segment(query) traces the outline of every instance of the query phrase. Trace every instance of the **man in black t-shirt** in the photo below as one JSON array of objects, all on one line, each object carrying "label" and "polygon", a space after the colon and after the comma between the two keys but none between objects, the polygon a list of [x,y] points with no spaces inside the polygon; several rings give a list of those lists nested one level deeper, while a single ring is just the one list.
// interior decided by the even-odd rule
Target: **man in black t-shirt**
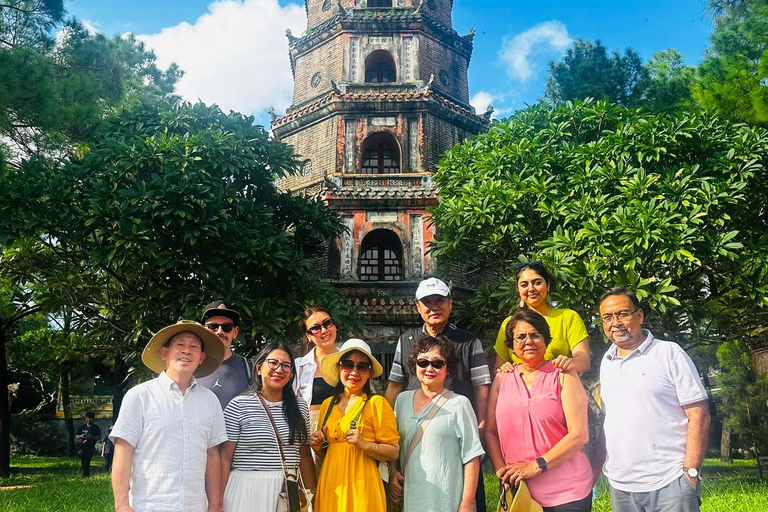
[{"label": "man in black t-shirt", "polygon": [[232,351],[232,344],[239,334],[239,326],[240,314],[224,301],[215,301],[205,307],[201,320],[202,324],[221,339],[225,346],[224,359],[220,367],[209,376],[196,379],[198,383],[214,392],[219,400],[223,411],[231,399],[245,391],[252,384],[252,369],[251,364],[248,360]]},{"label": "man in black t-shirt", "polygon": [[83,477],[90,477],[90,463],[95,451],[95,443],[101,439],[101,430],[93,421],[95,414],[89,410],[85,415],[85,424],[81,425],[76,432],[75,439],[81,443],[80,447],[81,469]]}]

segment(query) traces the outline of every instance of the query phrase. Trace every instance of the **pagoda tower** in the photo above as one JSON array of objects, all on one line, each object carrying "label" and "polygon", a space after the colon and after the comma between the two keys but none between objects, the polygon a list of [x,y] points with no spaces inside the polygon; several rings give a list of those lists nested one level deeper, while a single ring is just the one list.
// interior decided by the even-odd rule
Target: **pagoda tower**
[{"label": "pagoda tower", "polygon": [[[281,189],[321,196],[341,215],[346,231],[339,239],[330,241],[326,257],[319,263],[327,278],[347,299],[349,305],[361,308],[368,341],[394,343],[403,329],[420,324],[413,299],[418,282],[436,272],[436,262],[426,252],[435,232],[428,219],[427,208],[437,204],[437,191],[431,179],[441,155],[459,142],[488,128],[491,111],[479,116],[470,105],[467,74],[473,48],[473,32],[461,37],[452,28],[452,0],[305,0],[308,26],[301,38],[287,32],[294,83],[293,103],[283,116],[272,115],[272,129],[276,138],[289,144],[305,159],[301,174],[280,180]],[[454,295],[461,286],[454,277]]]}]

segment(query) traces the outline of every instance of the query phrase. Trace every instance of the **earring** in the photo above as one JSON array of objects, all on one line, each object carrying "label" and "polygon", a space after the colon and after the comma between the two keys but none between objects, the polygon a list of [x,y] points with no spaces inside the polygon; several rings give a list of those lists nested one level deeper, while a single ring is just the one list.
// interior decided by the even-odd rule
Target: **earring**
[{"label": "earring", "polygon": [[519,307],[521,308],[525,307],[525,303],[523,299],[522,298],[519,302]]}]

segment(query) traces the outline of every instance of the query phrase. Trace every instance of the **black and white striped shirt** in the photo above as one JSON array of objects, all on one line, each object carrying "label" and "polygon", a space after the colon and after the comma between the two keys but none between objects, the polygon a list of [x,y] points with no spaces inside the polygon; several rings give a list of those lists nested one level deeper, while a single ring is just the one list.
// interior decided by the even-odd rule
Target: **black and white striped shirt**
[{"label": "black and white striped shirt", "polygon": [[[232,469],[247,471],[275,471],[283,469],[277,442],[272,426],[259,398],[253,395],[241,395],[232,399],[224,411],[224,416],[228,440],[237,443],[232,462]],[[286,468],[297,468],[300,461],[299,451],[300,443],[289,444],[290,430],[282,411],[283,402],[271,402],[265,401],[271,412],[283,442],[283,449],[286,459]],[[297,397],[299,408],[304,419],[308,433],[310,424],[309,409],[304,399]]]}]

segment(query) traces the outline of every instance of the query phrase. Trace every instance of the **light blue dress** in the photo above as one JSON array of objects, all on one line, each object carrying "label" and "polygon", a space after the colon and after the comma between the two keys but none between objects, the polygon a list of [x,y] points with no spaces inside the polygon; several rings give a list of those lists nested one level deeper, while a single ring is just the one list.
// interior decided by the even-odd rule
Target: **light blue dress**
[{"label": "light blue dress", "polygon": [[[484,454],[477,430],[477,420],[470,402],[466,397],[454,393],[428,425],[422,438],[412,454],[405,470],[404,495],[404,512],[448,512],[457,511],[463,494],[464,464]],[[436,399],[417,416],[413,410],[413,399],[416,391],[401,392],[396,399],[395,410],[400,437],[400,460],[401,464],[422,419],[426,417],[434,406]]]}]

